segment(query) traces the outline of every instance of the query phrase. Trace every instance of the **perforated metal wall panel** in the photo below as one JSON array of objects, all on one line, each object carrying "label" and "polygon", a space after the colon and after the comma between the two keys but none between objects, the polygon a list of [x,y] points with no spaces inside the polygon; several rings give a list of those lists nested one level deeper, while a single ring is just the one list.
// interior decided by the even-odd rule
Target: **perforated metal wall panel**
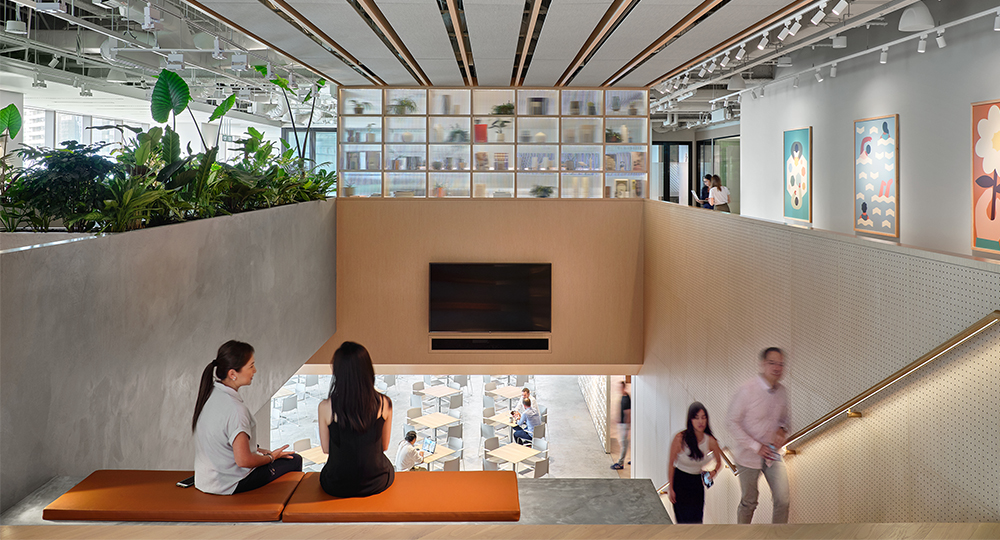
[{"label": "perforated metal wall panel", "polygon": [[610,438],[608,418],[609,413],[608,400],[608,376],[579,376],[578,381],[586,403],[605,452],[609,452]]},{"label": "perforated metal wall panel", "polygon": [[[724,447],[732,443],[723,418],[737,386],[756,373],[758,352],[771,345],[786,349],[788,365],[784,381],[791,395],[793,431],[811,423],[1000,307],[1000,265],[912,249],[821,231],[814,231],[689,208],[651,200],[644,205],[645,312],[645,364],[633,384],[635,419],[633,464],[636,477],[650,477],[658,487],[666,481],[668,438],[683,428],[687,406],[696,399],[707,406],[712,428]],[[837,419],[830,428],[800,445],[801,454],[787,457],[792,493],[792,522],[890,522],[993,521],[1000,519],[1000,471],[992,465],[1000,456],[1000,329],[992,327],[910,377],[864,402],[862,419]],[[739,496],[739,482],[727,471],[707,494],[706,523],[734,523]],[[770,495],[763,480],[755,522],[770,522]]]}]

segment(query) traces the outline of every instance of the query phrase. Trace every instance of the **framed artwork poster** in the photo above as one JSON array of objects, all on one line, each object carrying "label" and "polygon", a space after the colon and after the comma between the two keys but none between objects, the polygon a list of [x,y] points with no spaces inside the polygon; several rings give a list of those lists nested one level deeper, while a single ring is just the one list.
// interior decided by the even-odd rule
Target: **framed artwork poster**
[{"label": "framed artwork poster", "polygon": [[899,114],[854,121],[855,200],[854,231],[898,238],[898,168],[899,162],[898,139]]},{"label": "framed artwork poster", "polygon": [[972,227],[972,249],[1000,254],[1000,189],[997,178],[1000,173],[1000,100],[972,104],[972,138],[973,144],[972,167],[972,208],[973,212]]},{"label": "framed artwork poster", "polygon": [[811,222],[812,196],[812,161],[811,157],[812,141],[812,126],[805,128],[785,131],[783,139],[784,185],[784,218]]}]

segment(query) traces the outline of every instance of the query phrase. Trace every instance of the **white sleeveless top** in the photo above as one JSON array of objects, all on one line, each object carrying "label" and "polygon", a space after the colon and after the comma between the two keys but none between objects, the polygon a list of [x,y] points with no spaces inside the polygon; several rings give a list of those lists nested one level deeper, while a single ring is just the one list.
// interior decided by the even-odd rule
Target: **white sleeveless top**
[{"label": "white sleeveless top", "polygon": [[690,454],[690,450],[682,438],[682,450],[678,455],[674,464],[677,469],[688,474],[696,475],[701,474],[703,467],[710,461],[709,442],[709,436],[705,435],[702,441],[698,446],[704,457],[700,460],[695,460]]}]

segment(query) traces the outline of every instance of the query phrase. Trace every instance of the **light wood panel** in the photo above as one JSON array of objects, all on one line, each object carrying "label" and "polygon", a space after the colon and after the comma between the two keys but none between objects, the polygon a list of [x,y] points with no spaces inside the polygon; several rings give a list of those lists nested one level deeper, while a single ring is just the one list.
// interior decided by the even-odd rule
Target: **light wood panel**
[{"label": "light wood panel", "polygon": [[[410,372],[488,373],[497,369],[513,373],[636,373],[642,362],[643,277],[641,200],[388,200],[356,198],[338,201],[337,334],[310,360],[310,364],[328,364],[334,349],[347,339],[367,346],[379,372]],[[552,266],[552,330],[550,352],[435,353],[428,350],[428,283],[430,262],[550,262]]]}]

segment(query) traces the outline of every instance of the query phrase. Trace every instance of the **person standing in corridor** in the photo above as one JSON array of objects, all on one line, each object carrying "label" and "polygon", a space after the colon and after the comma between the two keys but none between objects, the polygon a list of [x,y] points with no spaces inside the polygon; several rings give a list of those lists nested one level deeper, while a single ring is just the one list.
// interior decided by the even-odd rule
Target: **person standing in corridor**
[{"label": "person standing in corridor", "polygon": [[624,467],[625,459],[630,443],[631,413],[631,402],[630,395],[627,391],[626,381],[620,381],[622,395],[620,407],[619,435],[619,440],[621,447],[620,459],[610,467],[613,469],[621,471]]}]

